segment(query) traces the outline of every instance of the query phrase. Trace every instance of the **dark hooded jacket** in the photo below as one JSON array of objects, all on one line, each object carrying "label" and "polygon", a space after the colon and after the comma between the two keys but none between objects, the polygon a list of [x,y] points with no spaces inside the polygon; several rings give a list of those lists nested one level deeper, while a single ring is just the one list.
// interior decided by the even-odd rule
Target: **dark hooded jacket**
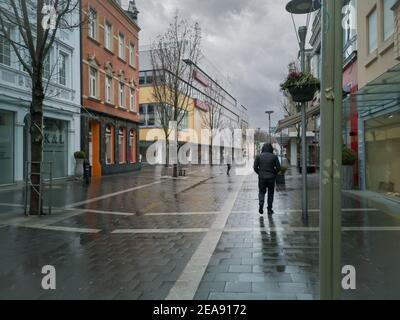
[{"label": "dark hooded jacket", "polygon": [[256,157],[254,164],[254,171],[258,174],[260,179],[272,179],[276,177],[277,173],[281,171],[281,166],[278,157],[273,154],[273,148],[271,144],[264,144],[262,149],[262,153]]}]

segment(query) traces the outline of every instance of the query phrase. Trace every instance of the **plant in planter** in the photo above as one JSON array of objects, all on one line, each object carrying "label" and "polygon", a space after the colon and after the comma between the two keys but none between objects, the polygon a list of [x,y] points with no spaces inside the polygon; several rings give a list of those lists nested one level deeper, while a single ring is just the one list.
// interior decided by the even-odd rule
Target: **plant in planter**
[{"label": "plant in planter", "polygon": [[276,183],[279,185],[284,185],[285,183],[285,174],[288,169],[287,167],[281,167],[281,169],[277,174],[276,179]]},{"label": "plant in planter", "polygon": [[354,167],[356,160],[356,156],[355,152],[351,149],[346,147],[343,147],[342,152],[342,188],[345,190],[350,190],[354,188]]},{"label": "plant in planter", "polygon": [[285,82],[281,84],[281,91],[288,91],[291,95],[294,102],[307,102],[313,100],[315,94],[320,88],[320,81],[311,74],[310,73],[296,72],[291,72],[288,76]]},{"label": "plant in planter", "polygon": [[82,177],[84,172],[83,164],[86,157],[86,155],[84,151],[78,151],[74,153],[74,157],[76,162],[75,169],[75,176],[80,177]]}]

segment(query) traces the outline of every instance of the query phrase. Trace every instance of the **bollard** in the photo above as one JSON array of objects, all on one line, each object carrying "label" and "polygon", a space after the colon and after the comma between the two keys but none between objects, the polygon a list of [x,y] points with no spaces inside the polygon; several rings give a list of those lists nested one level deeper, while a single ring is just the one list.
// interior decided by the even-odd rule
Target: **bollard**
[{"label": "bollard", "polygon": [[89,162],[87,161],[85,161],[84,164],[84,180],[86,185],[90,185],[91,179],[91,167]]}]

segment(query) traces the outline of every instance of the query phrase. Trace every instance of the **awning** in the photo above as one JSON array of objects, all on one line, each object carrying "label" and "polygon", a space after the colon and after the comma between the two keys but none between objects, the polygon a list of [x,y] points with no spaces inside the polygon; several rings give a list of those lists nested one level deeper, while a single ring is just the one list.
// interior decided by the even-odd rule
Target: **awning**
[{"label": "awning", "polygon": [[[290,128],[300,123],[301,123],[301,112],[296,114],[288,117],[278,122],[278,127],[277,125],[276,133],[280,132],[285,129]],[[319,103],[307,109],[307,113],[306,114],[307,118],[310,118],[319,114],[320,112],[320,105]]]},{"label": "awning", "polygon": [[358,112],[362,117],[364,114],[373,113],[379,109],[399,105],[400,105],[400,64],[398,64],[373,81],[369,83],[355,94],[352,95],[345,99],[343,105],[344,109],[352,107],[356,107]]}]

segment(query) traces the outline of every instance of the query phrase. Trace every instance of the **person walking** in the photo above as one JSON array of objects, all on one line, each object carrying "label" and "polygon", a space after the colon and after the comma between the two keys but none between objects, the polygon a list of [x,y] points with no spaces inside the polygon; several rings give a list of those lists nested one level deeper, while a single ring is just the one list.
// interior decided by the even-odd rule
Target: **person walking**
[{"label": "person walking", "polygon": [[225,163],[227,166],[227,175],[230,176],[230,172],[232,167],[232,156],[231,152],[227,151],[224,152],[226,152],[225,155]]},{"label": "person walking", "polygon": [[273,149],[272,144],[268,143],[263,146],[261,154],[256,157],[254,164],[254,170],[257,174],[259,178],[259,213],[264,214],[265,197],[268,189],[268,214],[271,215],[274,213],[273,208],[274,195],[275,187],[276,175],[281,171],[281,166],[279,160],[277,156],[273,154]]}]

